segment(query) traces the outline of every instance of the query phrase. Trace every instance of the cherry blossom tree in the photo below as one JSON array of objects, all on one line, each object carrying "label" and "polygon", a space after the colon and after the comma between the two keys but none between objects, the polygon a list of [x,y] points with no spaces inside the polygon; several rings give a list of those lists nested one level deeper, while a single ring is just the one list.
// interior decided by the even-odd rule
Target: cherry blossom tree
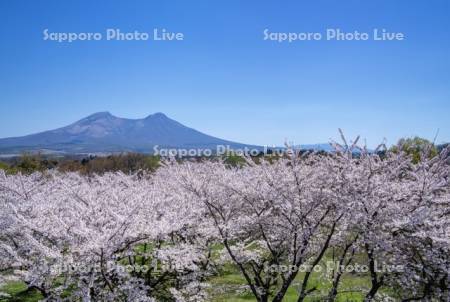
[{"label": "cherry blossom tree", "polygon": [[[244,168],[232,168],[220,162],[208,162],[201,164],[186,163],[172,167],[180,185],[193,195],[189,199],[202,203],[207,210],[207,217],[212,220],[228,257],[239,269],[257,301],[281,301],[304,265],[310,268],[301,279],[297,301],[303,301],[307,296],[316,292],[317,288],[309,283],[313,269],[322,261],[325,254],[331,250],[340,266],[347,266],[353,262],[355,254],[364,256],[370,279],[370,287],[358,289],[368,302],[381,296],[380,288],[390,286],[400,290],[397,299],[427,299],[449,297],[448,267],[449,263],[449,187],[448,180],[449,166],[445,163],[449,152],[445,150],[437,157],[431,158],[425,155],[416,165],[406,153],[388,153],[382,157],[354,144],[350,146],[344,141],[343,145],[335,144],[336,152],[326,155],[311,154],[303,156],[292,151],[289,156],[272,162],[263,161],[255,165],[251,160]],[[321,297],[333,302],[339,293],[339,285],[344,271],[337,269],[331,277],[331,290]],[[266,269],[274,266],[288,267],[289,271]]]},{"label": "cherry blossom tree", "polygon": [[[187,161],[167,161],[153,174],[107,173],[103,175],[82,176],[76,173],[38,173],[30,175],[8,175],[0,170],[0,283],[18,280],[25,282],[29,288],[38,290],[47,301],[57,301],[63,299],[89,301],[208,301],[212,290],[208,284],[210,277],[219,274],[225,263],[232,263],[244,278],[248,288],[257,301],[283,301],[289,288],[297,287],[297,302],[312,297],[325,301],[335,301],[346,289],[342,284],[346,267],[355,264],[366,266],[370,284],[351,289],[360,293],[366,301],[380,300],[387,295],[398,301],[445,301],[449,298],[450,240],[450,197],[448,149],[435,156],[424,153],[418,161],[402,151],[377,153],[357,146],[357,140],[349,145],[343,136],[343,144],[334,144],[335,151],[327,154],[303,153],[290,149],[283,156],[255,161],[249,157],[242,166],[234,167],[218,159],[195,162]],[[331,259],[339,265],[322,279],[328,285],[320,290],[313,278],[315,270]]]},{"label": "cherry blossom tree", "polygon": [[[141,178],[118,173],[88,178],[72,173],[62,175],[56,174],[45,175],[41,174],[9,176],[1,173],[1,223],[0,248],[1,268],[9,272],[8,279],[14,278],[25,281],[30,288],[38,289],[46,299],[53,299],[69,293],[86,301],[92,300],[113,301],[148,301],[160,295],[171,295],[170,291],[187,288],[193,289],[193,283],[199,288],[195,295],[203,295],[200,282],[207,265],[203,248],[194,240],[186,240],[190,226],[196,222],[195,212],[189,207],[174,204],[165,190],[157,190],[159,179]],[[161,271],[160,266],[166,267]]]}]

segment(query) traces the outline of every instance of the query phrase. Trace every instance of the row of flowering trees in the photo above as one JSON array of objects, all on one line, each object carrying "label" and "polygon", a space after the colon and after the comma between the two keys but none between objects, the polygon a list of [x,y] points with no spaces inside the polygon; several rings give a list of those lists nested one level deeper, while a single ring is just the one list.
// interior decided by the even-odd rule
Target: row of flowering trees
[{"label": "row of flowering trees", "polygon": [[[284,301],[288,290],[298,281],[297,302],[313,296],[323,301],[335,301],[341,293],[345,267],[356,263],[366,265],[370,282],[355,289],[368,301],[382,300],[389,296],[396,301],[447,301],[450,296],[450,196],[448,150],[432,158],[426,156],[416,164],[403,152],[384,154],[382,158],[361,148],[357,153],[351,152],[356,146],[336,146],[337,152],[326,155],[309,154],[301,156],[293,151],[283,158],[255,163],[251,160],[241,167],[231,167],[221,161],[189,162],[167,162],[153,175],[128,175],[116,173],[88,177],[73,173],[33,174],[29,176],[0,174],[0,284],[16,280],[24,281],[30,289],[38,290],[47,301],[207,301],[212,290],[208,284],[211,277],[219,273],[224,263],[232,263],[244,278],[248,289],[258,301]],[[319,288],[313,280],[314,268],[331,259],[339,265],[323,279],[329,286]],[[310,269],[300,273],[305,266]]]}]

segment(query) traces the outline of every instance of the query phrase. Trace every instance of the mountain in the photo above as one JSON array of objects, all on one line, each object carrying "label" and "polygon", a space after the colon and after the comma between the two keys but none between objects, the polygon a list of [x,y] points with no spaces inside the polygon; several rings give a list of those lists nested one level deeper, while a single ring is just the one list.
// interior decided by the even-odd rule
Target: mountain
[{"label": "mountain", "polygon": [[160,148],[193,149],[207,149],[216,150],[218,145],[228,146],[233,149],[252,148],[263,148],[229,141],[210,136],[183,125],[161,113],[156,113],[141,119],[127,119],[114,116],[108,112],[98,112],[65,127],[25,136],[0,139],[0,154],[17,154],[25,151],[32,152],[36,151],[54,153],[100,153],[123,152],[136,152],[153,153],[154,145]]}]

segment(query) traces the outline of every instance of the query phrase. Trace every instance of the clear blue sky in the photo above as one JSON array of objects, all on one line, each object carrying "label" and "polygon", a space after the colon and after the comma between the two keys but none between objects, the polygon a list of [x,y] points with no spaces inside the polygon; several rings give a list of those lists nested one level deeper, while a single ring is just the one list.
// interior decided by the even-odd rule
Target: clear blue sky
[{"label": "clear blue sky", "polygon": [[[450,141],[450,0],[308,1],[244,1],[240,0],[150,1],[24,1],[0,0],[0,104],[1,108],[0,137],[18,136],[64,126],[94,112],[107,111],[120,117],[139,118],[161,111],[181,123],[217,137],[253,144],[282,144],[286,139],[295,143],[319,143],[337,137],[337,128],[341,127],[350,136],[361,134],[371,147],[386,137],[391,144],[400,137],[418,135],[432,139],[439,128],[438,142]],[[124,31],[151,31],[156,27],[184,33],[184,41],[172,42],[142,41],[100,41],[61,43],[43,40],[43,31],[46,27],[52,32],[104,32],[106,28],[118,28]],[[340,28],[346,31],[371,32],[374,27],[405,33],[406,41],[310,41],[283,43],[263,40],[263,31],[266,27],[273,32],[322,32],[328,28]]]}]

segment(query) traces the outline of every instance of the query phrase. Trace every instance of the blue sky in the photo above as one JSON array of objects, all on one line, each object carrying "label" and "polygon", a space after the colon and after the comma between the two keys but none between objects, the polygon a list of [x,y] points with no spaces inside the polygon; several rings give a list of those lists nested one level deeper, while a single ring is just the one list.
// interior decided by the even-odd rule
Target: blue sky
[{"label": "blue sky", "polygon": [[[0,103],[2,114],[0,121],[0,137],[18,136],[64,126],[94,112],[107,111],[120,117],[141,118],[155,112],[161,112],[186,125],[215,136],[240,142],[268,145],[281,144],[286,140],[296,143],[320,143],[338,137],[336,128],[341,127],[350,137],[360,133],[371,147],[385,138],[392,144],[400,137],[418,135],[432,139],[439,128],[438,142],[450,140],[450,0],[308,1],[209,1],[205,0],[187,1],[21,1],[0,0]],[[46,27],[51,32],[103,32],[108,28],[118,28],[123,31],[151,32],[155,28],[184,33],[184,41],[98,41],[63,43],[43,40],[43,31]],[[405,33],[406,41],[299,41],[284,43],[263,40],[265,28],[273,32],[323,32],[328,28],[340,28],[344,31],[371,32],[375,28]]]}]

